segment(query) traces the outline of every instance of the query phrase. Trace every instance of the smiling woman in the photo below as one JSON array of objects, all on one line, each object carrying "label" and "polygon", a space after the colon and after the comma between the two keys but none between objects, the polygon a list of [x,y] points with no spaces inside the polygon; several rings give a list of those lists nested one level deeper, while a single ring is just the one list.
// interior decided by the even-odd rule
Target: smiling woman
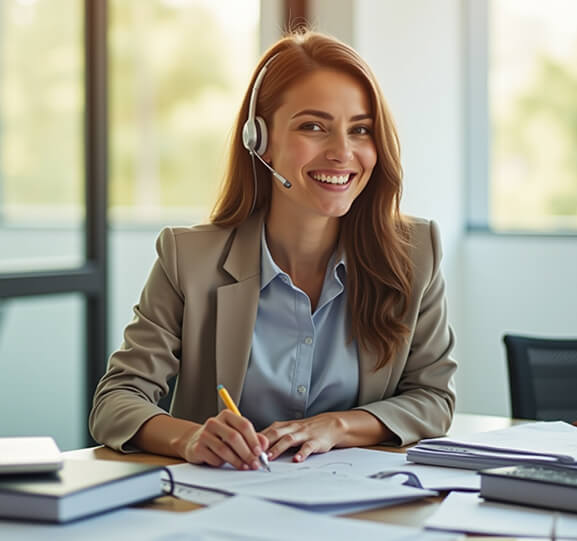
[{"label": "smiling woman", "polygon": [[[450,356],[454,339],[447,320],[444,281],[440,271],[441,252],[438,227],[432,221],[402,216],[399,210],[402,180],[397,134],[380,88],[369,67],[351,47],[322,34],[306,32],[289,35],[272,46],[262,57],[245,95],[233,132],[226,175],[210,224],[188,228],[165,228],[157,243],[158,255],[120,349],[114,353],[96,392],[90,423],[95,439],[122,451],[135,448],[217,466],[227,462],[240,469],[258,468],[262,450],[273,460],[289,448],[295,448],[294,461],[332,448],[375,444],[387,440],[405,444],[446,432],[454,412],[453,375],[457,364]],[[244,418],[218,405],[217,383],[227,387]],[[178,378],[169,415],[157,405],[173,376]]]}]

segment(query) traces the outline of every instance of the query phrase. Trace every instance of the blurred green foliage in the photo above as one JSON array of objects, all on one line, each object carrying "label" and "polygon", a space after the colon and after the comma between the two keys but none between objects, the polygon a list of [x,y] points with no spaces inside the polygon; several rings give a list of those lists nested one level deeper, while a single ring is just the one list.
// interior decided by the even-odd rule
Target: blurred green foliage
[{"label": "blurred green foliage", "polygon": [[15,204],[33,204],[46,203],[75,204],[83,198],[83,132],[82,49],[82,14],[77,0],[60,0],[60,9],[55,10],[49,1],[30,4],[0,1],[0,152],[1,188],[0,195],[4,202]]},{"label": "blurred green foliage", "polygon": [[[252,17],[253,24],[227,27],[218,9],[226,9],[227,2],[147,0],[109,0],[109,169],[110,207],[120,209],[114,216],[129,220],[133,217],[143,220],[169,214],[169,208],[190,209],[191,217],[207,211],[212,204],[222,175],[227,139],[257,53],[258,13]],[[58,10],[52,1],[18,2],[0,1],[0,200],[6,205],[53,205],[82,207],[84,168],[84,67],[82,2],[75,0],[58,0]],[[258,2],[248,2],[245,9],[258,9]]]},{"label": "blurred green foliage", "polygon": [[538,60],[532,80],[518,95],[512,108],[505,114],[494,119],[493,170],[492,202],[494,217],[498,224],[508,227],[553,228],[577,228],[577,51],[576,47],[573,61],[562,62],[543,55]]}]

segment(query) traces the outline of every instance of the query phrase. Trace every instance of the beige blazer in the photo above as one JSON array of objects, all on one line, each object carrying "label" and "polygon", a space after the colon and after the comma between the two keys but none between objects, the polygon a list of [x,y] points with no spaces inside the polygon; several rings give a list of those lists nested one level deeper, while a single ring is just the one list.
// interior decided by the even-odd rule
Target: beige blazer
[{"label": "beige blazer", "polygon": [[[220,383],[227,387],[233,399],[239,401],[247,368],[260,291],[260,237],[263,216],[254,216],[235,229],[211,225],[165,228],[157,240],[158,255],[134,312],[134,319],[125,329],[123,345],[109,359],[108,368],[96,390],[89,422],[91,432],[95,440],[122,451],[131,451],[128,443],[144,422],[156,415],[166,412],[157,406],[158,400],[168,392],[167,380],[178,374],[171,409],[172,416],[202,423],[221,409],[215,386]],[[359,383],[358,406],[379,418],[398,438],[398,444],[407,444],[422,438],[444,434],[452,421],[455,398],[453,379],[456,363],[450,356],[454,341],[447,319],[444,281],[439,268],[441,251],[438,227],[433,221],[412,219],[413,226],[411,255],[415,270],[413,290],[405,322],[411,330],[407,343],[385,367],[375,372],[375,357],[359,347]]]}]

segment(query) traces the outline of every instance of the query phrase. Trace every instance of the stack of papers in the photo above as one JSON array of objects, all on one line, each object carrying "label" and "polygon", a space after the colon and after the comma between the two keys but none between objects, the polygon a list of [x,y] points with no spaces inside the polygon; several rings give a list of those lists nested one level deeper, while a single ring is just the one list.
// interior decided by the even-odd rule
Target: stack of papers
[{"label": "stack of papers", "polygon": [[229,467],[216,468],[187,464],[169,466],[176,486],[175,495],[180,496],[178,486],[208,489],[229,495],[233,494],[263,499],[312,511],[332,514],[349,513],[371,508],[407,502],[437,495],[436,492],[403,485],[404,479],[372,479],[347,472],[309,467],[302,467],[298,464],[273,462],[271,466],[271,473],[263,471],[239,471]]},{"label": "stack of papers", "polygon": [[556,465],[571,468],[577,468],[577,427],[564,422],[538,422],[519,425],[499,430],[475,433],[463,438],[456,439],[447,437],[423,440],[407,451],[407,459],[412,462],[439,466],[472,469],[476,470],[527,463]]},{"label": "stack of papers", "polygon": [[[272,475],[265,472],[238,472],[228,467],[216,469],[208,466],[197,466],[185,464],[170,467],[174,480],[174,495],[183,499],[205,505],[212,505],[227,498],[232,494],[243,494],[267,498],[297,506],[333,514],[348,513],[372,507],[382,507],[430,495],[430,491],[458,489],[469,491],[479,491],[480,477],[474,471],[414,464],[407,462],[405,453],[389,452],[358,448],[346,448],[310,456],[304,463],[293,463],[290,456],[281,457],[271,463]],[[308,493],[309,488],[320,474],[334,484],[348,477],[347,485],[355,478],[361,478],[361,482],[356,485],[356,490],[361,490],[361,500],[350,494],[350,498],[357,498],[356,502],[335,502],[333,494]],[[412,488],[401,484],[407,482],[409,475],[415,476],[426,491],[406,490]],[[270,487],[280,475],[294,475],[293,480],[285,479],[280,489]],[[378,500],[366,500],[362,497],[374,493],[375,485],[378,491]],[[382,475],[397,474],[391,478],[378,480]],[[292,494],[281,489],[285,485],[292,490]],[[370,493],[363,493],[362,486],[368,486]],[[165,488],[170,488],[165,476]],[[369,481],[370,476],[377,479]],[[327,497],[334,501],[327,502]],[[317,501],[311,502],[314,497]]]}]

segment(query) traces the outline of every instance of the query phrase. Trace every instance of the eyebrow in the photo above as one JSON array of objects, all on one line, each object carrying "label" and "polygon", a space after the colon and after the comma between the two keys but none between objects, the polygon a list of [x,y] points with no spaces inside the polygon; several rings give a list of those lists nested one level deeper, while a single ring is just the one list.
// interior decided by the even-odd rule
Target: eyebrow
[{"label": "eyebrow", "polygon": [[[293,119],[298,117],[307,115],[319,117],[328,120],[334,120],[334,118],[331,114],[324,111],[318,110],[306,109],[294,114],[291,118]],[[367,113],[355,115],[350,118],[351,121],[356,121],[368,119],[372,120],[372,115]]]}]

